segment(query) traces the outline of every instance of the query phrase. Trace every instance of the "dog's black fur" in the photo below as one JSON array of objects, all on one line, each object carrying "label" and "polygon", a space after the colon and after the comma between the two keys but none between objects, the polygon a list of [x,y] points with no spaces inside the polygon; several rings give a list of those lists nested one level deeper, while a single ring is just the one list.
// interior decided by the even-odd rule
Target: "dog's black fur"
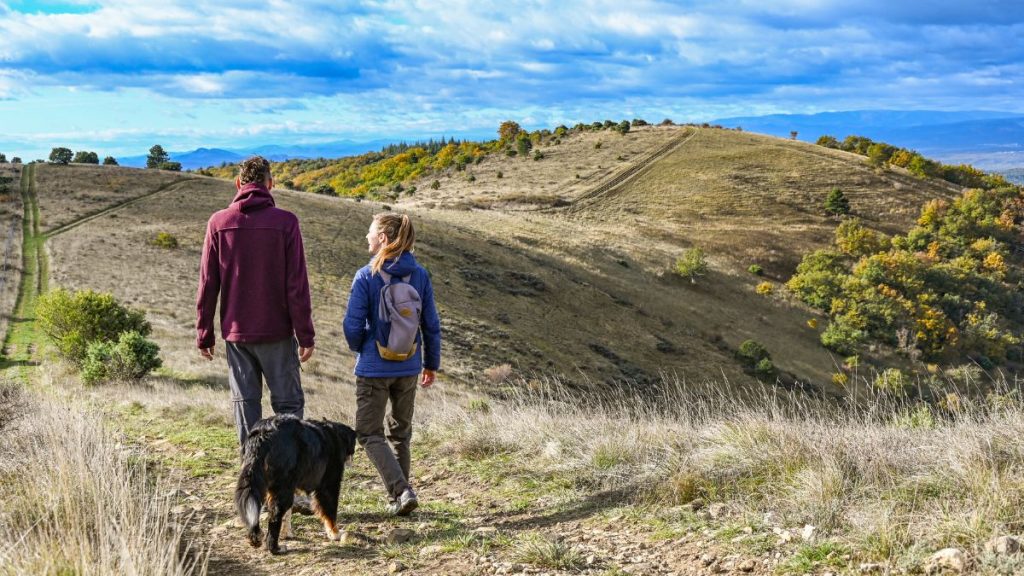
[{"label": "dog's black fur", "polygon": [[250,431],[243,449],[242,464],[235,493],[235,502],[238,513],[248,530],[248,538],[253,547],[259,547],[262,539],[259,520],[262,505],[266,502],[269,518],[267,549],[273,554],[280,553],[279,539],[283,520],[292,507],[295,489],[300,489],[310,493],[314,510],[323,522],[329,538],[337,539],[336,519],[339,493],[346,460],[355,452],[356,432],[344,424],[327,421],[304,421],[292,415],[279,415],[258,421]]}]

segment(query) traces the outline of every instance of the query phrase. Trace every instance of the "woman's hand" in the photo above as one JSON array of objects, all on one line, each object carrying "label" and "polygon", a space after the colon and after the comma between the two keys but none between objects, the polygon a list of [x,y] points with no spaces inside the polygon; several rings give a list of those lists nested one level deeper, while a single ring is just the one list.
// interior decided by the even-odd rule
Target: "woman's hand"
[{"label": "woman's hand", "polygon": [[423,388],[428,388],[435,383],[436,376],[435,371],[427,369],[423,369],[422,378],[420,385]]}]

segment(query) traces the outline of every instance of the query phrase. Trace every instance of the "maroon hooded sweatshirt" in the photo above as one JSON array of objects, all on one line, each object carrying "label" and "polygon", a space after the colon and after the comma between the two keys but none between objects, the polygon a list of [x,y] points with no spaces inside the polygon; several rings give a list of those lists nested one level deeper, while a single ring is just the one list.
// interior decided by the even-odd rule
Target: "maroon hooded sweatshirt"
[{"label": "maroon hooded sweatshirt", "polygon": [[228,207],[213,214],[208,222],[200,268],[200,277],[197,298],[197,347],[210,348],[215,342],[213,319],[219,297],[222,336],[228,342],[275,342],[295,335],[301,347],[314,347],[314,335],[309,287],[302,239],[297,216],[277,207],[270,192],[261,184],[250,183],[243,186]]}]

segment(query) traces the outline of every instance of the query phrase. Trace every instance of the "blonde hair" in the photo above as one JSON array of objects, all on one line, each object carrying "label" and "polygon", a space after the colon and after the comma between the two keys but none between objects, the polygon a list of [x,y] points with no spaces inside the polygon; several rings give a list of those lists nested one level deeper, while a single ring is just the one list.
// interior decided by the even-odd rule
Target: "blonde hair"
[{"label": "blonde hair", "polygon": [[371,262],[371,270],[374,274],[378,274],[388,260],[397,260],[403,252],[414,252],[415,235],[412,223],[407,214],[381,213],[374,216],[373,221],[377,227],[377,232],[386,234],[387,243],[378,250]]}]

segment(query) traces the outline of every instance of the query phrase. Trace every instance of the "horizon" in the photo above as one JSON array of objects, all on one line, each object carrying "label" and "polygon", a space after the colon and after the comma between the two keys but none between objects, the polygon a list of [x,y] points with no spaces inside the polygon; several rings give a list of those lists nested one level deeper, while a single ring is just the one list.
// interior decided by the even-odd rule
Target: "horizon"
[{"label": "horizon", "polygon": [[1022,113],[1023,47],[1016,40],[1024,27],[1024,8],[1010,2],[939,2],[920,15],[915,8],[870,1],[853,7],[821,0],[788,0],[763,6],[743,0],[725,3],[640,1],[626,10],[606,0],[564,3],[531,2],[512,6],[498,3],[352,2],[339,8],[313,1],[287,6],[172,2],[157,9],[122,0],[0,1],[0,152],[30,161],[59,145],[119,157],[144,155],[154,143],[176,152],[207,148],[242,150],[268,145],[293,146],[348,140],[363,142],[415,140],[432,137],[493,138],[499,122],[511,118],[530,130],[611,118],[704,122],[730,117],[871,110]]}]

